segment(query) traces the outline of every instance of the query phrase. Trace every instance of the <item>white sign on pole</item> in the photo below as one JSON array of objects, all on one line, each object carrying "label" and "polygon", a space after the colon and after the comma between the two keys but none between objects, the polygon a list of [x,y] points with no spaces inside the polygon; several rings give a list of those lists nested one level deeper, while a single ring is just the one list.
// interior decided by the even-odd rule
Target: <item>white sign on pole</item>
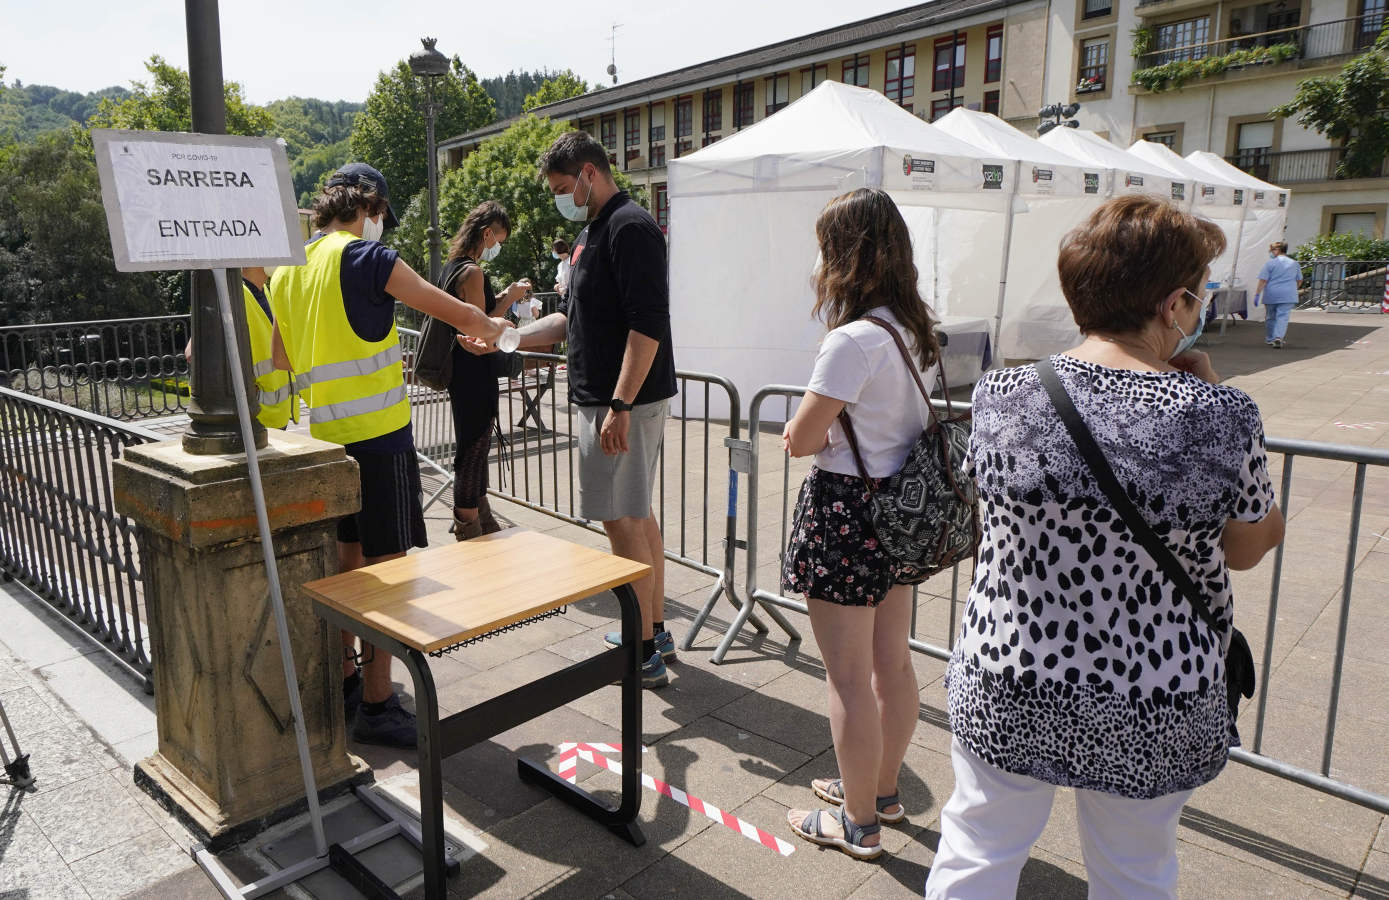
[{"label": "white sign on pole", "polygon": [[299,238],[298,216],[284,147],[272,138],[94,129],[92,135],[116,266],[119,271],[224,268],[305,264],[305,254]]}]

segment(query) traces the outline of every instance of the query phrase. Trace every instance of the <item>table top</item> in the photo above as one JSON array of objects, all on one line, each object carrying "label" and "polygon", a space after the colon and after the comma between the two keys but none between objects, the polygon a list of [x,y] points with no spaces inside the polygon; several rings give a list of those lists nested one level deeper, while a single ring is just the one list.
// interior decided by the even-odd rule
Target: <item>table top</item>
[{"label": "table top", "polygon": [[624,584],[638,580],[651,572],[649,566],[543,534],[513,527],[502,532],[431,549],[304,584],[304,591],[317,603],[368,624],[405,645],[422,652],[434,651]]}]

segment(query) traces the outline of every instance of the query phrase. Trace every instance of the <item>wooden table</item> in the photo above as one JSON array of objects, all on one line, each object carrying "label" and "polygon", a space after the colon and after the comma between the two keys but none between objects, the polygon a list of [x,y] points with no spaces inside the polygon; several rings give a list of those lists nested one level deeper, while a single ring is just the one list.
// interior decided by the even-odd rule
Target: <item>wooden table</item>
[{"label": "wooden table", "polygon": [[[621,741],[632,751],[624,757],[620,804],[613,808],[530,760],[518,759],[518,775],[525,781],[539,785],[637,845],[645,840],[636,820],[640,798],[641,753],[640,612],[632,583],[650,573],[648,566],[539,533],[510,528],[499,533],[422,552],[305,584],[320,617],[403,660],[413,679],[417,714],[422,843],[426,897],[436,900],[446,897],[441,766],[445,758],[617,681],[621,680]],[[470,640],[528,620],[609,589],[618,596],[624,644],[440,720],[436,690],[425,654],[438,655]]]}]

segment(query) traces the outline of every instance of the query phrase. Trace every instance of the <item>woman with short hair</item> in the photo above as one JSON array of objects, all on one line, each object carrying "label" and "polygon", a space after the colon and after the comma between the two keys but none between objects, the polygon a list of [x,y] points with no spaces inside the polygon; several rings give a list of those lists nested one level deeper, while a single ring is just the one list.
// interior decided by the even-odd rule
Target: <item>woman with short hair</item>
[{"label": "woman with short hair", "polygon": [[1251,569],[1283,536],[1283,518],[1273,499],[1259,410],[1246,393],[1220,384],[1206,353],[1190,349],[1204,322],[1209,264],[1225,247],[1217,227],[1156,198],[1134,195],[1110,200],[1063,240],[1059,261],[1060,284],[1085,340],[1048,362],[1132,504],[1198,587],[1218,627],[1211,629],[1117,513],[1054,405],[1035,366],[989,372],[975,388],[970,458],[985,510],[978,564],[946,675],[956,787],[942,813],[940,846],[925,889],[926,898],[991,898],[1015,895],[1019,873],[1049,816],[1055,785],[1074,788],[1090,898],[1176,897],[1176,826],[1180,810],[1195,788],[1216,778],[1238,738],[1226,691],[1225,654],[1234,630],[1229,569]]}]

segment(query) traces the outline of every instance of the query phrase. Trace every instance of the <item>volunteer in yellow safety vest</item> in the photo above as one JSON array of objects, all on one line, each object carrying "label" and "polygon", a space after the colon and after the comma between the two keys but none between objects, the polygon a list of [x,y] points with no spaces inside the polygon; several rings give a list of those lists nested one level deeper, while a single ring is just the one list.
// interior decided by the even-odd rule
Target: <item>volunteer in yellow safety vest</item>
[{"label": "volunteer in yellow safety vest", "polygon": [[[427,546],[418,467],[395,317],[396,300],[454,326],[477,349],[489,349],[509,323],[445,293],[421,277],[379,240],[385,229],[396,224],[384,175],[370,166],[356,162],[337,170],[313,202],[315,234],[306,248],[306,265],[277,268],[269,299],[275,317],[276,365],[292,370],[296,388],[308,408],[312,436],[343,445],[359,465],[362,510],[338,523],[339,559],[342,571],[405,555],[407,548]],[[415,717],[401,706],[392,688],[389,656],[365,645],[358,657],[353,636],[343,631],[344,704],[356,741],[413,748],[416,742]]]}]

